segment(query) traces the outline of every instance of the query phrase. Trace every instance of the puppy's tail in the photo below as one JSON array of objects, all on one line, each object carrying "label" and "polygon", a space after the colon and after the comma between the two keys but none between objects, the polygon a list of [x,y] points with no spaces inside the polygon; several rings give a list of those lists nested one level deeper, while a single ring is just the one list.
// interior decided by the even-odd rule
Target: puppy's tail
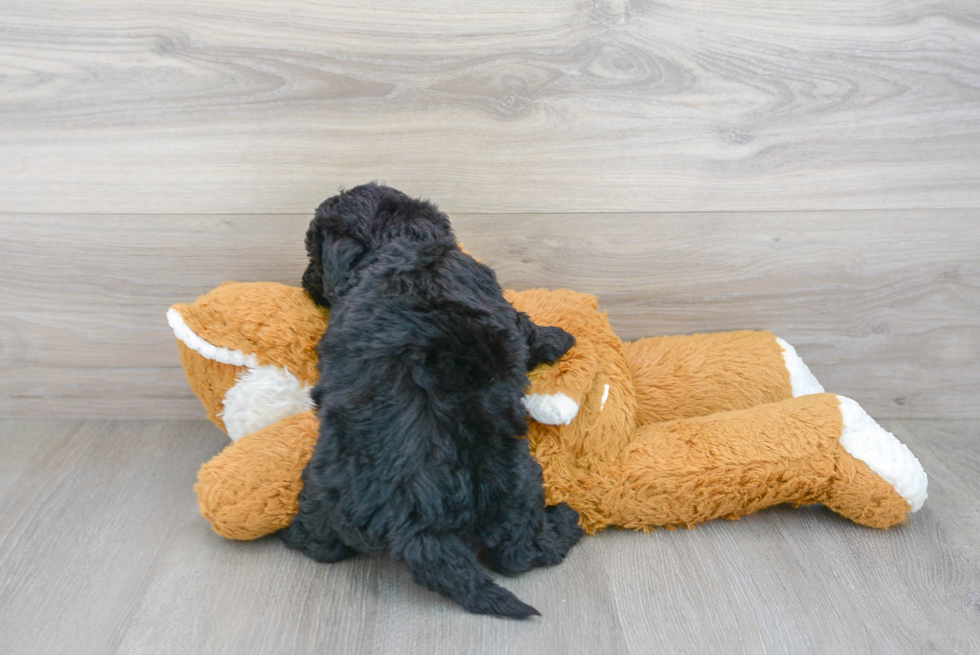
[{"label": "puppy's tail", "polygon": [[405,562],[411,572],[414,581],[456,602],[472,613],[521,619],[540,614],[536,609],[524,603],[509,591],[495,584],[479,566],[475,554],[456,535],[421,533],[411,538],[405,545],[391,552],[394,558]]}]

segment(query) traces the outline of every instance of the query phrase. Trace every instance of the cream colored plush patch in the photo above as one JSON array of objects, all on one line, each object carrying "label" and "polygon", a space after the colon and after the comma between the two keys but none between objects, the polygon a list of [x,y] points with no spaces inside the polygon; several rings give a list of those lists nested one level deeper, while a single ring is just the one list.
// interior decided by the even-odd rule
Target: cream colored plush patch
[{"label": "cream colored plush patch", "polygon": [[271,425],[282,419],[312,408],[309,385],[305,385],[287,369],[271,365],[260,365],[256,355],[214,345],[203,339],[190,328],[176,309],[170,308],[167,313],[167,320],[176,337],[188,347],[207,359],[238,367],[244,367],[235,384],[228,390],[223,399],[223,410],[219,415],[230,438],[235,441],[250,433]]},{"label": "cream colored plush patch", "polygon": [[226,394],[224,400],[224,410],[220,415],[233,442],[250,433],[271,425],[286,417],[311,409],[313,405],[310,395],[311,386],[305,386],[286,369],[273,366],[260,366],[253,368],[248,368],[239,378],[237,382]]},{"label": "cream colored plush patch", "polygon": [[549,425],[569,425],[579,412],[579,404],[563,393],[559,392],[554,394],[532,394],[526,395],[523,402],[532,418],[541,423]]},{"label": "cream colored plush patch", "polygon": [[793,397],[826,392],[823,387],[818,381],[805,363],[799,356],[793,346],[781,338],[777,337],[776,341],[782,349],[787,370],[789,371]]},{"label": "cream colored plush patch", "polygon": [[844,428],[839,442],[851,456],[864,462],[869,468],[894,487],[897,493],[909,503],[912,513],[921,508],[927,497],[928,478],[920,463],[907,446],[873,420],[858,403],[851,399],[838,395]]}]

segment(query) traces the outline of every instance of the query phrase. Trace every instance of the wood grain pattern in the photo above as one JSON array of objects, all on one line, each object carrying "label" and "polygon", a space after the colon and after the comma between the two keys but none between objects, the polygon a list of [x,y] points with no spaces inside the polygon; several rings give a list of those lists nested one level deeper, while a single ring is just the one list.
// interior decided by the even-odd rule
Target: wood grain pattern
[{"label": "wood grain pattern", "polygon": [[2,3],[0,52],[0,212],[305,213],[323,197],[323,188],[381,178],[409,192],[437,198],[452,212],[716,211],[980,207],[980,8],[970,0],[842,0],[823,2],[588,0],[421,2],[387,0],[370,3],[228,0],[176,3],[136,0],[79,4],[60,0],[21,0]]},{"label": "wood grain pattern", "polygon": [[980,382],[980,213],[965,210],[948,212],[734,213],[663,215],[572,215],[548,218],[522,215],[489,217],[459,226],[465,244],[496,269],[504,284],[518,288],[564,286],[598,295],[620,338],[752,328],[771,330],[791,342],[827,389],[852,397],[878,417],[975,417],[980,408],[976,395]]},{"label": "wood grain pattern", "polygon": [[[980,567],[980,550],[975,535],[980,534],[980,513],[975,499],[980,497],[980,477],[976,474],[980,469],[980,426],[973,421],[889,421],[884,424],[902,441],[917,444],[916,452],[922,460],[930,463],[926,470],[929,477],[929,498],[933,511],[941,517],[941,538],[975,566]],[[980,614],[980,596],[972,599],[974,609]]]},{"label": "wood grain pattern", "polygon": [[412,583],[404,568],[381,558],[358,557],[336,565],[319,565],[269,539],[244,544],[217,538],[197,512],[191,488],[195,468],[227,441],[210,423],[180,421],[1,421],[0,438],[6,457],[0,459],[0,627],[5,651],[26,655],[56,652],[140,655],[152,653],[334,653],[402,655],[418,653],[572,653],[609,654],[767,652],[917,654],[923,652],[971,653],[980,650],[980,525],[977,520],[980,421],[884,421],[918,455],[930,476],[930,498],[905,525],[885,531],[861,528],[820,507],[778,507],[735,521],[714,521],[692,530],[640,532],[608,531],[584,540],[562,565],[501,582],[540,609],[543,617],[522,623],[472,616]]},{"label": "wood grain pattern", "polygon": [[[980,214],[975,210],[893,212],[598,215],[453,215],[458,236],[473,253],[495,268],[505,288],[564,287],[596,294],[621,338],[659,335],[747,328],[768,328],[793,343],[827,389],[853,397],[878,417],[979,417],[980,402]],[[17,416],[200,418],[203,412],[185,382],[164,313],[171,303],[190,300],[226,280],[272,280],[297,285],[306,262],[302,239],[309,216],[0,216],[0,342],[0,415]]]},{"label": "wood grain pattern", "polygon": [[820,508],[777,508],[734,522],[713,522],[691,532],[607,532],[583,542],[563,566],[502,581],[545,614],[527,624],[472,617],[411,583],[404,569],[383,559],[359,558],[334,566],[317,565],[269,539],[245,544],[221,540],[198,515],[192,488],[195,469],[227,442],[216,428],[201,421],[0,421],[0,651],[21,653],[489,653],[980,652],[979,420],[908,421],[909,417],[980,417],[980,5],[970,0],[782,0],[563,0],[476,2],[332,1],[6,0],[0,14],[0,416],[196,418],[204,414],[183,378],[163,311],[227,280],[273,280],[297,285],[304,263],[302,236],[313,208],[339,186],[377,179],[440,202],[470,250],[496,269],[504,287],[562,286],[597,294],[622,338],[752,327],[772,329],[793,343],[828,389],[854,398],[892,430],[917,453],[930,476],[930,499],[906,526],[882,532],[859,528]]},{"label": "wood grain pattern", "polygon": [[5,653],[113,653],[147,585],[154,581],[160,561],[176,531],[197,510],[192,488],[196,467],[224,443],[215,427],[199,422],[140,423],[120,421],[24,422],[4,421],[0,423],[0,439],[5,457],[10,446],[27,454],[15,475],[0,469],[0,494],[0,632]]}]

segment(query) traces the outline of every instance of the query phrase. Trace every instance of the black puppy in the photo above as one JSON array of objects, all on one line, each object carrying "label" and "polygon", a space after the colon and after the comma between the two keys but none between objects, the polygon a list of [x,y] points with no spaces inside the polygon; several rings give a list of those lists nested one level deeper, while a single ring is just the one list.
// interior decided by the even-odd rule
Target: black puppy
[{"label": "black puppy", "polygon": [[397,190],[372,183],[348,190],[320,205],[305,237],[310,261],[302,285],[316,302],[331,309],[328,328],[318,347],[321,378],[312,393],[322,427],[313,457],[304,471],[299,513],[281,535],[286,544],[320,561],[335,562],[358,552],[386,552],[407,565],[415,581],[477,613],[522,618],[539,613],[491,580],[478,564],[476,551],[481,551],[489,568],[508,575],[559,563],[581,536],[577,513],[564,503],[546,508],[541,467],[529,453],[523,395],[528,382],[526,372],[541,362],[554,362],[574,344],[574,338],[559,327],[539,327],[504,300],[493,271],[460,251],[447,217],[429,202],[412,199]]}]

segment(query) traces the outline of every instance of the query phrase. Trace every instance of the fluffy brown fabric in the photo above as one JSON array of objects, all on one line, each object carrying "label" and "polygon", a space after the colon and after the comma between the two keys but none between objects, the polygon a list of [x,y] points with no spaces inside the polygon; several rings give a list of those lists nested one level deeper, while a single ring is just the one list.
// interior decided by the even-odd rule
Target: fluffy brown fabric
[{"label": "fluffy brown fabric", "polygon": [[650,424],[638,429],[632,442],[620,453],[614,464],[588,477],[583,485],[598,511],[593,530],[610,525],[641,529],[653,526],[687,526],[717,518],[733,519],[780,503],[821,503],[861,525],[882,528],[902,521],[910,508],[892,486],[873,473],[864,463],[851,457],[839,444],[842,422],[837,396],[825,393],[799,397],[740,410]]},{"label": "fluffy brown fabric", "polygon": [[752,407],[793,397],[790,379],[780,348],[775,347],[775,336],[768,331],[741,331],[647,338],[622,345],[629,363],[638,403],[637,424],[642,425]]},{"label": "fluffy brown fabric", "polygon": [[230,539],[245,540],[254,539],[286,527],[299,509],[298,497],[302,487],[301,472],[312,455],[318,432],[318,422],[314,412],[310,410],[284,419],[270,426],[245,436],[200,468],[196,489],[202,515],[211,522],[216,532]]},{"label": "fluffy brown fabric", "polygon": [[210,344],[255,355],[260,365],[274,365],[286,368],[306,384],[314,384],[318,378],[316,347],[327,325],[328,311],[316,306],[301,288],[275,283],[248,283],[228,282],[202,296],[192,304],[177,304],[173,306],[192,330]]},{"label": "fluffy brown fabric", "polygon": [[[506,292],[506,298],[540,325],[559,325],[577,337],[575,347],[558,364],[539,366],[531,375],[531,393],[563,393],[580,403],[578,415],[569,425],[553,426],[532,421],[529,433],[533,453],[543,467],[548,503],[566,502],[580,513],[582,527],[591,533],[611,525],[640,529],[691,525],[714,518],[734,518],[778,503],[821,503],[859,524],[883,529],[903,521],[911,508],[893,487],[840,447],[842,419],[836,396],[827,393],[791,399],[788,375],[775,336],[765,332],[741,332],[648,339],[623,345],[592,297],[565,290]],[[255,539],[286,526],[297,509],[300,475],[315,442],[318,428],[311,413],[300,413],[242,438],[202,467],[196,488],[203,513],[218,533],[233,539]],[[280,285],[223,285],[194,304],[177,306],[188,325],[210,343],[258,355],[260,362],[288,368],[304,380],[315,379],[315,344],[327,321],[300,290]],[[220,428],[221,398],[234,381],[233,367],[217,366],[183,347],[181,356],[191,385]]]},{"label": "fluffy brown fabric", "polygon": [[200,398],[210,420],[221,429],[227,433],[222,417],[224,406],[223,402],[226,394],[243,370],[242,368],[222,363],[203,357],[178,340],[179,355],[188,382],[195,394]]}]

